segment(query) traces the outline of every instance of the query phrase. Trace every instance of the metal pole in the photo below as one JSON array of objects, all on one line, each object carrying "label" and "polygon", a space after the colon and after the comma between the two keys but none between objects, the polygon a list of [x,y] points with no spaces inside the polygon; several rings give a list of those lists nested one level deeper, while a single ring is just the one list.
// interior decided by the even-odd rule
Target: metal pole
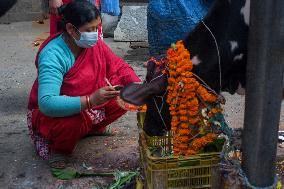
[{"label": "metal pole", "polygon": [[243,152],[243,158],[242,167],[247,176],[249,181],[253,186],[262,187],[270,186],[274,183],[277,146],[278,131],[280,115],[282,82],[284,66],[284,0],[251,0],[249,43],[248,44],[247,88],[246,91],[245,118],[243,138],[242,146]]}]

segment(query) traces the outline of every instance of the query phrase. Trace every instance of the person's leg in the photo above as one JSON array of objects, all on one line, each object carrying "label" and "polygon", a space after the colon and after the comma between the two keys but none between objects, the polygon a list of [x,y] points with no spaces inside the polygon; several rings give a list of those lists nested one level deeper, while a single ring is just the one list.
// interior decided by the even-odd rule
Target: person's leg
[{"label": "person's leg", "polygon": [[118,105],[115,99],[114,99],[110,101],[105,105],[105,113],[106,119],[99,123],[100,124],[93,125],[93,129],[92,132],[99,133],[104,133],[105,131],[107,126],[119,118],[127,112],[124,110],[119,106]]},{"label": "person's leg", "polygon": [[67,117],[55,118],[48,117],[44,115],[38,110],[33,112],[33,124],[34,130],[36,130],[42,137],[46,138],[49,142],[49,147],[50,151],[54,153],[67,154],[71,154],[73,151],[78,141],[82,138],[88,133],[92,130],[92,124],[90,119],[85,112],[77,115]]},{"label": "person's leg", "polygon": [[51,14],[50,17],[50,36],[56,34],[58,32],[57,29],[58,16],[53,14]]},{"label": "person's leg", "polygon": [[[50,14],[50,35],[53,35],[57,33],[57,32],[61,32],[58,29],[58,23],[61,19],[61,16],[53,14]],[[62,1],[64,5],[69,3],[72,1],[70,0],[62,0]]]}]

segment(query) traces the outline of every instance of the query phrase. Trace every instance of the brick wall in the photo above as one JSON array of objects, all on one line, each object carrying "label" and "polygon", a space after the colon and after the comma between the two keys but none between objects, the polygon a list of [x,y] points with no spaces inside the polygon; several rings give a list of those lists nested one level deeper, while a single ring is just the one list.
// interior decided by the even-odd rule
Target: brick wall
[{"label": "brick wall", "polygon": [[18,0],[16,4],[2,17],[0,19],[0,23],[14,22],[17,21],[26,21],[35,20],[40,18],[42,14],[41,0]]}]

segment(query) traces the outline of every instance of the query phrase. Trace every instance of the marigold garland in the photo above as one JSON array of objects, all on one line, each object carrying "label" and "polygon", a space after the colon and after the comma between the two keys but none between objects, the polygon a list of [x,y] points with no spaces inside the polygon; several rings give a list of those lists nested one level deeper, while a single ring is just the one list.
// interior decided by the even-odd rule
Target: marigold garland
[{"label": "marigold garland", "polygon": [[[209,92],[198,81],[193,75],[192,71],[193,65],[190,59],[190,53],[183,45],[182,41],[178,41],[175,45],[168,49],[167,53],[168,65],[168,91],[167,102],[170,106],[169,110],[172,117],[171,124],[171,128],[173,135],[173,146],[174,155],[185,155],[187,156],[196,154],[209,143],[213,141],[217,138],[217,134],[205,132],[205,127],[210,125],[204,124],[204,118],[200,110],[210,104],[214,107],[212,104],[216,103],[217,99],[216,95]],[[212,108],[206,112],[209,118],[222,111],[220,108]]]},{"label": "marigold garland", "polygon": [[147,106],[146,104],[141,106],[137,106],[126,102],[124,101],[119,97],[118,96],[116,100],[118,105],[123,109],[128,111],[141,112],[146,112],[147,110]]}]

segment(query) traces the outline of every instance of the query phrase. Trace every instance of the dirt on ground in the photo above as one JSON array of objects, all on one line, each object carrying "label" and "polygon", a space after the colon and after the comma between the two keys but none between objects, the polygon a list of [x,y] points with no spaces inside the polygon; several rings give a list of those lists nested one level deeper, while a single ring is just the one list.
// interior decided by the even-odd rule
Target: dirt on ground
[{"label": "dirt on ground", "polygon": [[[96,177],[90,177],[66,181],[58,180],[51,175],[50,170],[47,163],[39,158],[35,153],[34,149],[28,134],[26,119],[27,102],[30,89],[36,76],[34,61],[38,46],[35,48],[33,42],[39,38],[45,38],[48,31],[48,24],[42,25],[30,22],[22,22],[5,25],[0,25],[0,79],[0,176],[0,188],[19,189],[80,189],[91,188],[94,186],[105,186],[113,180]],[[78,145],[75,151],[69,159],[68,165],[82,170],[84,164],[92,168],[97,171],[132,170],[139,168],[138,132],[135,112],[128,112],[127,114],[112,124],[115,131],[115,136],[100,136],[84,138]],[[131,49],[129,43],[115,42],[110,37],[104,40],[113,50],[117,54],[128,62],[134,69],[142,80],[145,76],[145,69],[142,65],[149,57],[147,48],[139,48]],[[235,128],[242,127],[243,123],[244,105],[245,96],[224,94],[227,100],[225,108],[225,114],[227,121],[230,126]],[[282,102],[282,108],[280,124],[284,130],[284,111]],[[284,154],[282,149],[278,149],[279,160],[283,160]]]}]

